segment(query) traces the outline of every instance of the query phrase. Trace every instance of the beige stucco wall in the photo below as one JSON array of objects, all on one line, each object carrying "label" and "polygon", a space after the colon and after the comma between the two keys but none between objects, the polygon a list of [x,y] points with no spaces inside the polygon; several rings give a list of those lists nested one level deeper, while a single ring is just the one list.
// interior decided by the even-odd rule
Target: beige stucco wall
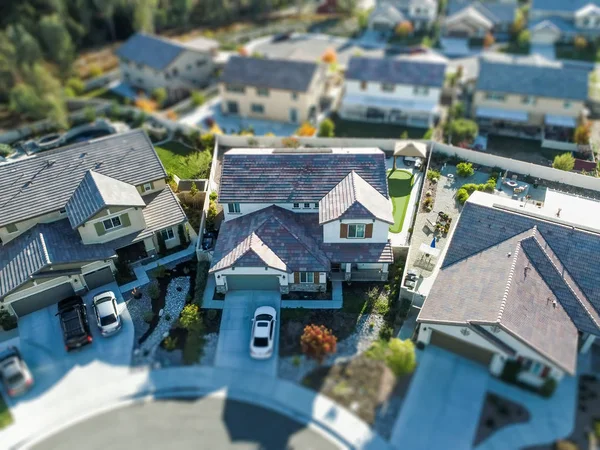
[{"label": "beige stucco wall", "polygon": [[[100,243],[107,242],[132,233],[136,231],[140,231],[147,227],[143,217],[142,208],[129,208],[114,214],[102,217],[97,220],[88,221],[82,226],[78,228],[83,243],[86,244]],[[95,228],[95,223],[101,222],[109,217],[119,216],[128,212],[131,224],[130,226],[122,226],[114,230],[108,231],[99,237]]]},{"label": "beige stucco wall", "polygon": [[565,100],[541,97],[535,97],[536,101],[534,105],[522,103],[523,96],[519,95],[507,94],[504,101],[489,100],[485,98],[486,91],[476,91],[473,100],[473,116],[476,117],[476,111],[477,107],[486,107],[500,109],[523,111],[529,113],[530,125],[543,125],[545,114],[567,116],[577,118],[584,107],[584,102],[581,101],[569,100],[571,105],[568,109],[564,107]]},{"label": "beige stucco wall", "polygon": [[153,188],[148,190],[143,191],[143,185],[147,183],[145,183],[137,186],[136,187],[139,193],[143,196],[151,194],[161,190],[165,188],[167,184],[165,180],[165,179],[161,178],[161,179],[151,181]]},{"label": "beige stucco wall", "polygon": [[73,275],[69,276],[61,276],[56,278],[35,280],[34,285],[28,288],[18,290],[7,296],[4,300],[4,304],[8,304],[15,301],[51,288],[66,282],[70,282],[76,292],[86,287],[85,286],[83,279],[81,275]]},{"label": "beige stucco wall", "polygon": [[6,227],[0,227],[0,238],[5,244],[19,236],[39,223],[48,223],[67,218],[66,212],[61,214],[58,210],[50,213],[45,214],[34,217],[15,223],[17,227],[17,231],[13,233],[8,233]]}]

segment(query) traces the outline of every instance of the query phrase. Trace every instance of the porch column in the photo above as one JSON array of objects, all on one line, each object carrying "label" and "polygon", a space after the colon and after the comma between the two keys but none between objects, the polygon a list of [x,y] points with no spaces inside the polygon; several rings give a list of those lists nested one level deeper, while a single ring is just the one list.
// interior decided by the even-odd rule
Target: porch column
[{"label": "porch column", "polygon": [[492,374],[496,376],[500,376],[501,375],[505,365],[505,361],[504,357],[497,353],[493,355],[489,368],[489,369]]},{"label": "porch column", "polygon": [[349,281],[351,278],[351,263],[346,263],[346,266],[344,276],[345,281]]},{"label": "porch column", "polygon": [[389,270],[389,264],[387,263],[383,263],[382,266],[381,281],[386,281],[388,280]]},{"label": "porch column", "polygon": [[589,350],[592,344],[595,340],[597,336],[589,334],[584,340],[583,344],[580,350],[580,353],[587,353]]}]

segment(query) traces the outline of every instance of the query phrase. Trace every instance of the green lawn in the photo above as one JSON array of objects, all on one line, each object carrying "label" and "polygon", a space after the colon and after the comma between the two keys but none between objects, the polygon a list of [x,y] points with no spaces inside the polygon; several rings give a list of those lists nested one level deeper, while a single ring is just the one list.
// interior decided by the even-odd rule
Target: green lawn
[{"label": "green lawn", "polygon": [[5,428],[13,423],[13,419],[7,406],[4,401],[4,400],[1,394],[0,397],[0,429],[1,429]]},{"label": "green lawn", "polygon": [[211,151],[198,151],[175,141],[171,141],[155,147],[157,153],[167,172],[176,175],[182,179],[208,178],[212,159]]},{"label": "green lawn", "polygon": [[372,138],[384,138],[399,139],[405,130],[408,134],[408,138],[415,139],[422,139],[428,128],[417,128],[398,125],[389,124],[371,123],[345,120],[340,118],[337,114],[331,114],[331,120],[335,123],[335,128],[334,132],[336,137]]},{"label": "green lawn", "polygon": [[393,205],[394,224],[390,227],[390,231],[393,233],[399,233],[402,229],[403,224],[408,204],[413,181],[412,175],[408,172],[401,170],[397,170],[388,172],[388,180],[389,192]]}]

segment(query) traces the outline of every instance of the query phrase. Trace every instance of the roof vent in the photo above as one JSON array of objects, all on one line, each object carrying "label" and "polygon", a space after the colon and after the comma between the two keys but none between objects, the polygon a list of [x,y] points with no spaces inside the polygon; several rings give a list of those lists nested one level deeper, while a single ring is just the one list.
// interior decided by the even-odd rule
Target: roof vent
[{"label": "roof vent", "polygon": [[508,252],[507,254],[507,258],[508,256],[510,259],[511,255],[511,252]]},{"label": "roof vent", "polygon": [[47,167],[50,167],[54,165],[56,161],[54,160],[48,160],[46,161]]},{"label": "roof vent", "polygon": [[86,154],[88,153],[85,152],[81,153],[80,158],[84,158],[84,157],[88,155]]},{"label": "roof vent", "polygon": [[555,299],[553,300],[552,301],[553,308],[556,308],[557,304],[556,300]]},{"label": "roof vent", "polygon": [[100,161],[96,163],[95,167],[96,169],[100,168],[103,163],[103,161]]}]

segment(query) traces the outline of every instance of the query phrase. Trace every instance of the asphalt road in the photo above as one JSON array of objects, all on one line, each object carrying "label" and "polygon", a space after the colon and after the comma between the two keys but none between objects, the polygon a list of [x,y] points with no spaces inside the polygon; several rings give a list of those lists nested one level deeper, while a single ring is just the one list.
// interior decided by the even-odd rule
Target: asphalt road
[{"label": "asphalt road", "polygon": [[245,403],[219,398],[202,398],[198,399],[162,400],[132,406],[99,415],[56,434],[34,447],[36,450],[84,448],[90,450],[145,449],[227,449],[244,450],[248,449],[265,450],[333,450],[339,447],[317,432],[276,412]]}]

